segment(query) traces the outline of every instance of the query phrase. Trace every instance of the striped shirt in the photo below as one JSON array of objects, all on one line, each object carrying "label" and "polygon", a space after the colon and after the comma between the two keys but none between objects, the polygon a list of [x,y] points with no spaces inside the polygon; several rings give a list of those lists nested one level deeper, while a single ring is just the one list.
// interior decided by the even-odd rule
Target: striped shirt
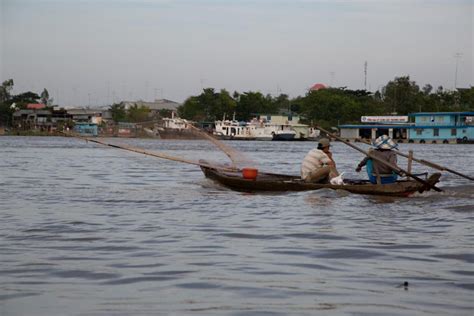
[{"label": "striped shirt", "polygon": [[301,170],[301,179],[306,180],[310,173],[315,170],[321,168],[331,162],[331,160],[328,155],[321,150],[317,149],[311,149],[305,157],[302,163]]}]

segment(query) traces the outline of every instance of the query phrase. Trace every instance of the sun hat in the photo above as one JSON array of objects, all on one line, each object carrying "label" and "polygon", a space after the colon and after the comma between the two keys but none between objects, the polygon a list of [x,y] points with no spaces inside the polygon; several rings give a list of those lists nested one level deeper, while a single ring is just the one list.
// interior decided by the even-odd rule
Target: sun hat
[{"label": "sun hat", "polygon": [[379,149],[384,149],[388,150],[393,149],[397,149],[398,145],[398,144],[393,141],[390,137],[386,135],[382,135],[375,140],[372,145],[376,148]]},{"label": "sun hat", "polygon": [[329,147],[330,145],[330,140],[326,138],[321,138],[318,143],[318,148],[322,148]]}]

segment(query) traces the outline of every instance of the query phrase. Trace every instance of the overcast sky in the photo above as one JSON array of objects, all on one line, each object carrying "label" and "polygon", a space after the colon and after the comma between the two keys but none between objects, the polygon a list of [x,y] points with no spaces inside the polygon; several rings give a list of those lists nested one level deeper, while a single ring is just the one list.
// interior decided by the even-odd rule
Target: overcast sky
[{"label": "overcast sky", "polygon": [[338,87],[346,86],[350,89],[364,89],[364,64],[367,60],[367,89],[374,91],[396,77],[408,75],[421,86],[428,84],[453,89],[457,77],[457,87],[473,86],[473,38],[474,0],[0,0],[0,81],[14,78],[16,93],[30,91],[39,93],[46,87],[57,104],[69,106],[105,105],[124,100],[149,100],[165,98],[180,102],[192,95],[198,95],[203,87],[224,88],[231,92],[258,91],[274,95],[285,93],[292,97],[303,96],[314,82]]}]

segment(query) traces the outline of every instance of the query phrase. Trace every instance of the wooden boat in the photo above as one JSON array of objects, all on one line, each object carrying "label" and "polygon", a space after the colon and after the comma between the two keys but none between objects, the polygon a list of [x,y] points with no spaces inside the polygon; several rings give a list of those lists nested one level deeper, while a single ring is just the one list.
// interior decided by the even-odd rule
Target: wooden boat
[{"label": "wooden boat", "polygon": [[[230,171],[201,165],[201,168],[207,178],[211,179],[227,187],[237,191],[250,192],[275,192],[306,191],[323,189],[344,190],[353,193],[358,194],[406,197],[416,192],[421,193],[430,189],[427,185],[413,180],[401,180],[391,184],[373,184],[366,180],[354,180],[344,179],[344,185],[335,185],[323,183],[311,183],[305,182],[298,176],[287,175],[268,173],[258,173],[257,177],[253,180],[244,178],[241,171]],[[440,173],[434,173],[425,180],[433,186],[438,182],[441,175]]]}]

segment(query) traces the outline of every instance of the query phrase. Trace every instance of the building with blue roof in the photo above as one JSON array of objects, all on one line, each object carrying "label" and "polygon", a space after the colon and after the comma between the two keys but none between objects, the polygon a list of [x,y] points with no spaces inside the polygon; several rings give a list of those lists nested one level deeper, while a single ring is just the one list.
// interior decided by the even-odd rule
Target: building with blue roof
[{"label": "building with blue roof", "polygon": [[[353,124],[339,125],[341,137],[348,140],[374,139],[385,134],[400,142],[435,143],[463,143],[474,142],[474,112],[421,112],[419,113],[412,113],[407,116],[381,117],[362,117],[362,122],[366,122],[366,124]],[[364,120],[364,118],[374,118],[371,120]]]},{"label": "building with blue roof", "polygon": [[73,129],[73,130],[81,136],[98,136],[98,125],[94,123],[83,122],[79,122],[77,123],[76,123]]},{"label": "building with blue roof", "polygon": [[408,138],[413,141],[423,143],[427,142],[436,143],[440,142],[445,143],[449,143],[458,142],[465,143],[474,141],[474,112],[422,112],[418,113],[413,113],[409,115],[414,121],[414,126],[408,130]]}]

